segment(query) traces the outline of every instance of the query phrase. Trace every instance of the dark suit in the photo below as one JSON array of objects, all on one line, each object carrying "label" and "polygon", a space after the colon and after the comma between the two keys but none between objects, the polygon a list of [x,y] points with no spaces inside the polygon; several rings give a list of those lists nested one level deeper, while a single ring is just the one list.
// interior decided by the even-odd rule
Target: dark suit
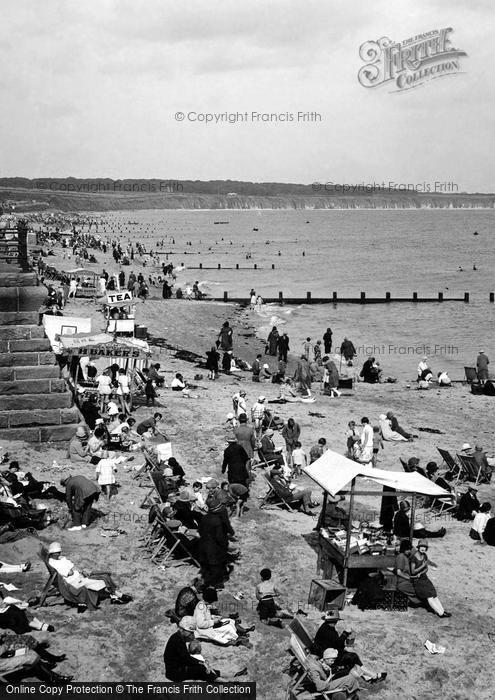
[{"label": "dark suit", "polygon": [[66,494],[66,502],[72,516],[72,526],[89,525],[91,508],[94,501],[98,499],[100,491],[98,487],[91,481],[82,475],[78,475],[69,478],[65,484]]},{"label": "dark suit", "polygon": [[244,448],[236,442],[231,442],[225,450],[222,467],[222,474],[227,470],[228,480],[230,484],[236,483],[241,484],[247,487],[249,475],[246,465],[249,458]]},{"label": "dark suit", "polygon": [[229,558],[228,553],[228,532],[222,512],[208,512],[201,520],[198,527],[200,539],[200,545],[202,556],[202,560],[204,579],[206,586],[214,586],[224,581],[226,572],[226,566]]},{"label": "dark suit", "polygon": [[164,659],[166,676],[170,681],[179,682],[187,680],[214,681],[217,676],[215,673],[207,671],[205,666],[198,660],[192,657],[187,648],[186,642],[182,636],[180,631],[177,631],[170,636],[164,650]]}]

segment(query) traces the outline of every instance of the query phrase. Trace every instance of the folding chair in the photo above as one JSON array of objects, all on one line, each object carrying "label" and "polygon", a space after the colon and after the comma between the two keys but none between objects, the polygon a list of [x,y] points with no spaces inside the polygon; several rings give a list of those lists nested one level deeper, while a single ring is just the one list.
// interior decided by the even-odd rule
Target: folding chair
[{"label": "folding chair", "polygon": [[307,649],[311,649],[313,642],[313,637],[309,633],[302,623],[298,618],[294,618],[288,625],[288,628],[295,637],[302,647]]},{"label": "folding chair", "polygon": [[286,489],[277,483],[266,474],[264,472],[262,475],[265,479],[269,487],[268,491],[263,498],[259,506],[260,509],[267,505],[271,505],[281,509],[286,509],[290,512],[293,512],[299,508],[300,503],[300,499],[296,500],[287,493],[288,489]]},{"label": "folding chair", "polygon": [[[300,686],[306,681],[311,684],[308,668],[307,659],[308,651],[300,642],[294,634],[291,634],[290,643],[290,650],[294,655],[300,668],[299,674],[294,680],[289,683],[288,690],[288,697],[292,697],[297,698],[297,693],[305,689]],[[337,688],[336,689],[319,692],[312,692],[311,698],[322,697],[326,700],[332,696],[334,700],[346,699],[348,696],[347,690]]]},{"label": "folding chair", "polygon": [[158,558],[165,555],[160,564],[164,564],[179,547],[186,556],[181,558],[182,563],[188,561],[199,568],[200,565],[184,541],[185,537],[180,539],[177,534],[170,529],[162,515],[158,512],[156,516],[156,521],[161,531],[161,535],[159,540],[151,555],[150,559],[154,564]]},{"label": "folding chair", "polygon": [[474,381],[478,381],[477,371],[475,367],[467,367],[465,366],[464,368],[466,380],[467,383],[470,384]]},{"label": "folding chair", "polygon": [[407,462],[407,461],[402,458],[399,458],[402,466],[405,472],[407,473],[411,472],[411,470]]},{"label": "folding chair", "polygon": [[455,481],[454,486],[457,486],[458,481],[461,477],[463,471],[462,467],[450,453],[450,452],[437,447],[437,449],[449,471],[453,476]]},{"label": "folding chair", "polygon": [[136,472],[133,476],[133,480],[136,480],[140,478],[145,474],[150,471],[154,469],[158,469],[158,464],[151,453],[145,448],[141,449],[146,461],[144,466]]},{"label": "folding chair", "polygon": [[256,451],[258,455],[258,461],[251,464],[251,468],[256,469],[257,467],[261,467],[264,469],[273,465],[279,461],[277,459],[273,459],[267,460],[263,452],[259,446]]},{"label": "folding chair", "polygon": [[489,479],[484,476],[482,470],[482,465],[478,465],[475,460],[473,456],[457,454],[457,457],[461,463],[464,470],[467,475],[467,481],[474,481],[476,486],[479,483],[489,483]]}]

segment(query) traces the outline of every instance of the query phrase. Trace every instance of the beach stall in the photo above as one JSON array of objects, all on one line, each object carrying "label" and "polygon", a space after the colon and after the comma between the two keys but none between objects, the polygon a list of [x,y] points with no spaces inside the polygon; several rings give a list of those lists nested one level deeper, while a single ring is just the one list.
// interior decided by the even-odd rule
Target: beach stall
[{"label": "beach stall", "polygon": [[[393,567],[400,542],[382,529],[373,516],[377,509],[357,510],[356,497],[380,497],[384,499],[400,496],[410,497],[412,507],[410,515],[411,529],[410,535],[412,540],[414,526],[416,499],[418,494],[452,500],[452,495],[415,471],[411,473],[388,471],[365,466],[349,459],[329,449],[318,459],[303,470],[322,489],[324,495],[321,514],[318,523],[318,571],[323,573],[326,579],[332,579],[336,573],[342,586],[347,586],[350,571],[359,570],[380,570]],[[349,496],[349,510],[345,528],[328,525],[327,510],[331,512],[338,496]],[[358,490],[356,486],[357,478],[362,482],[363,488]],[[380,490],[374,489],[375,484],[381,486]],[[344,490],[350,485],[350,490]]]},{"label": "beach stall", "polygon": [[99,293],[99,279],[100,275],[96,271],[85,268],[79,267],[69,270],[67,270],[63,273],[71,279],[75,279],[78,280],[76,295],[78,297],[83,297],[96,298]]},{"label": "beach stall", "polygon": [[136,300],[131,291],[125,290],[119,291],[107,291],[105,298],[99,299],[99,303],[102,305],[106,323],[106,332],[114,334],[116,336],[124,336],[131,337],[135,335],[135,318]]}]

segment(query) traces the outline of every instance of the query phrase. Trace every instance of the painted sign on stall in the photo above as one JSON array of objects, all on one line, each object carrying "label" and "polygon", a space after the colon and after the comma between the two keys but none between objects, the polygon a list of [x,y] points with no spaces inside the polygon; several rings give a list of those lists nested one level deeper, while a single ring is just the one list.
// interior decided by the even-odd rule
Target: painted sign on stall
[{"label": "painted sign on stall", "polygon": [[134,299],[132,292],[127,290],[123,290],[123,291],[107,293],[107,304],[125,304],[132,303]]}]

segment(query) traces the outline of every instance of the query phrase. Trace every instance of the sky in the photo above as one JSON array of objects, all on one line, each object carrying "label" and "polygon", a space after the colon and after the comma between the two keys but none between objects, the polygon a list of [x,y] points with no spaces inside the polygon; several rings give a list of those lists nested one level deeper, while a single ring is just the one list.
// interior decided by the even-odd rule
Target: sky
[{"label": "sky", "polygon": [[[491,0],[426,0],[365,3],[361,0],[221,0],[172,2],[160,0],[3,0],[0,28],[0,176],[194,179],[233,179],[254,181],[419,184],[454,183],[452,191],[495,192],[493,157],[495,91],[493,45],[495,9]],[[364,64],[359,54],[360,45],[386,37],[395,42],[446,27],[452,28],[450,43],[468,55],[459,59],[460,71],[455,75],[429,80],[421,87],[397,91],[395,81],[366,89],[356,77]],[[233,123],[221,119],[221,113],[244,116]],[[218,123],[204,121],[208,115],[217,115]],[[252,115],[281,115],[277,120]],[[304,119],[298,112],[321,115]]]}]

